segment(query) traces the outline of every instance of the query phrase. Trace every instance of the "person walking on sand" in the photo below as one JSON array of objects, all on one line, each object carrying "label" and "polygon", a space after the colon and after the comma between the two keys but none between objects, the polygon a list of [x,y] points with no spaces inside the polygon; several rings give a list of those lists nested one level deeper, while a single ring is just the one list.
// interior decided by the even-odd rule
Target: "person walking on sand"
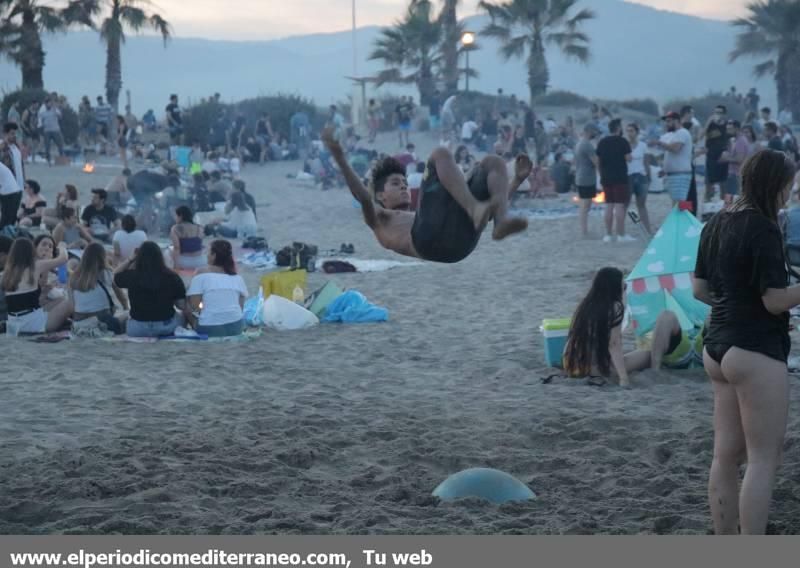
[{"label": "person walking on sand", "polygon": [[421,190],[420,204],[416,213],[409,212],[410,200],[405,167],[392,158],[385,159],[373,170],[371,183],[375,193],[375,201],[349,163],[342,147],[335,137],[332,129],[328,128],[322,133],[322,139],[339,167],[353,195],[360,203],[365,221],[383,247],[402,255],[443,263],[457,263],[469,256],[476,247],[485,228],[490,220],[494,220],[493,239],[500,240],[525,230],[529,224],[526,219],[507,216],[510,197],[531,173],[532,165],[527,155],[518,157],[515,179],[509,185],[505,162],[497,156],[488,156],[474,168],[468,181],[464,177],[450,152],[444,148],[435,149],[429,157]]},{"label": "person walking on sand", "polygon": [[[787,422],[789,404],[788,357],[790,352],[789,311],[800,304],[800,286],[790,286],[778,213],[789,199],[795,174],[795,163],[782,152],[764,150],[750,157],[741,168],[741,197],[729,208],[715,215],[704,227],[700,240],[693,286],[696,299],[712,306],[711,317],[705,333],[704,365],[714,387],[714,452],[710,472],[708,492],[715,532],[723,534],[765,534],[776,471],[780,463]],[[747,462],[744,479],[739,490],[739,467],[742,460]]]}]

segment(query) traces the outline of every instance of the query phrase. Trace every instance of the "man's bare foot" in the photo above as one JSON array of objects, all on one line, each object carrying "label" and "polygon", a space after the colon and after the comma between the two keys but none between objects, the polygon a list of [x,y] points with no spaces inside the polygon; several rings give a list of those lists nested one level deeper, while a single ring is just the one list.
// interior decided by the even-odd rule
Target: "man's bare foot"
[{"label": "man's bare foot", "polygon": [[493,211],[492,203],[488,201],[484,202],[479,200],[473,211],[471,216],[476,230],[483,230],[486,226],[491,218]]},{"label": "man's bare foot", "polygon": [[502,240],[514,234],[525,231],[528,227],[528,220],[520,217],[513,217],[511,218],[507,218],[501,222],[496,222],[493,231],[493,240]]}]

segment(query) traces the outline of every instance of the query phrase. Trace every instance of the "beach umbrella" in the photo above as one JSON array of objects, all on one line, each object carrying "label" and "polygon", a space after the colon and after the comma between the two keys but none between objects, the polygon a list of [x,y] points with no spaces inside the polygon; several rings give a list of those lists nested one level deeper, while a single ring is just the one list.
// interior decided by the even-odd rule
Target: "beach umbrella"
[{"label": "beach umbrella", "polygon": [[666,309],[676,314],[683,330],[689,332],[702,327],[711,308],[694,298],[692,286],[693,273],[696,263],[700,237],[704,225],[692,215],[675,207],[650,243],[628,278],[628,304],[633,327],[638,338],[653,330],[658,316]]}]

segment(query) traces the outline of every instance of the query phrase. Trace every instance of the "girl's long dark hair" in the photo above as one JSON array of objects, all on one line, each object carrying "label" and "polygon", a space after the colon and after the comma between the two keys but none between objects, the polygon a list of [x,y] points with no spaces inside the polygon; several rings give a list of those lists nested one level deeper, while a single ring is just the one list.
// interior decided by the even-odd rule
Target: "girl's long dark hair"
[{"label": "girl's long dark hair", "polygon": [[219,239],[221,240],[216,240],[211,243],[210,251],[214,254],[214,265],[223,269],[226,274],[231,275],[236,275],[237,273],[232,247],[229,241]]},{"label": "girl's long dark hair", "polygon": [[599,270],[587,295],[577,308],[572,320],[564,356],[564,366],[569,376],[582,377],[590,374],[594,363],[602,375],[609,375],[611,366],[609,343],[611,330],[622,323],[623,317],[622,296],[623,274],[619,269],[607,267]]},{"label": "girl's long dark hair", "polygon": [[145,288],[155,289],[159,288],[163,278],[167,275],[173,273],[166,265],[161,248],[154,242],[150,241],[146,241],[139,247],[133,269],[137,276],[138,283]]}]

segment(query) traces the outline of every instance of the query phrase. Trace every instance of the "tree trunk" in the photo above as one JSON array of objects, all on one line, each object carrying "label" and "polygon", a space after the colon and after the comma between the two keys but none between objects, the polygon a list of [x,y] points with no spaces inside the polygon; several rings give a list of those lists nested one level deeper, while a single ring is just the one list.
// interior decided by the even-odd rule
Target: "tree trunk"
[{"label": "tree trunk", "polygon": [[443,31],[443,45],[442,50],[444,58],[444,85],[445,97],[457,92],[458,88],[459,74],[459,67],[458,62],[460,38],[458,32],[456,8],[459,0],[445,0],[443,11],[440,20]]},{"label": "tree trunk", "polygon": [[776,73],[776,81],[778,89],[778,112],[788,108],[792,112],[795,122],[800,121],[800,54],[796,53],[789,54],[780,54],[778,60],[778,69]]},{"label": "tree trunk", "polygon": [[18,52],[17,62],[21,70],[23,89],[44,89],[43,74],[45,56],[38,27],[33,12],[26,11],[23,15],[21,35],[21,47]]},{"label": "tree trunk", "polygon": [[436,84],[430,64],[426,62],[421,69],[417,83],[420,95],[420,105],[425,106],[429,104],[434,94],[436,88]]},{"label": "tree trunk", "polygon": [[545,94],[547,90],[549,82],[549,71],[545,55],[545,49],[541,37],[537,36],[535,39],[528,58],[528,84],[531,98],[530,103],[533,106],[538,97]]},{"label": "tree trunk", "polygon": [[121,45],[119,37],[112,37],[108,38],[107,51],[106,74],[106,94],[108,103],[114,110],[114,114],[119,114],[119,97],[122,87],[121,64]]}]

